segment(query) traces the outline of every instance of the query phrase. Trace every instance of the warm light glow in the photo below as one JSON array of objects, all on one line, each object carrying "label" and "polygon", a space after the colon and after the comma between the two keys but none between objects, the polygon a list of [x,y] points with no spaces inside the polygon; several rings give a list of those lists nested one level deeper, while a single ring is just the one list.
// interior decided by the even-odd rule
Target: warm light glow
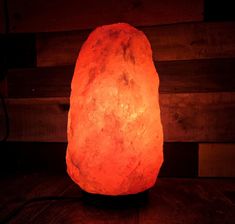
[{"label": "warm light glow", "polygon": [[99,27],[94,30],[83,45],[78,57],[71,86],[70,107],[68,118],[68,145],[66,159],[68,175],[86,192],[109,195],[120,195],[137,193],[145,190],[154,185],[163,160],[163,138],[158,95],[159,79],[152,60],[152,54],[150,45],[146,37],[142,32],[127,24],[121,23]]}]

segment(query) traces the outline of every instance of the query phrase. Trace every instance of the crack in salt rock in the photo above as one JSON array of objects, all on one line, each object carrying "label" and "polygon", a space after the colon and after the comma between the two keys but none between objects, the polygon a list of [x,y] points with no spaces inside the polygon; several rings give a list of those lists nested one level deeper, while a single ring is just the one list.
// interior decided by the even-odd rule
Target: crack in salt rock
[{"label": "crack in salt rock", "polygon": [[131,78],[130,80],[129,74],[127,72],[123,71],[120,76],[119,78],[119,82],[125,86],[132,87],[136,84],[135,83],[133,79]]},{"label": "crack in salt rock", "polygon": [[123,42],[121,42],[121,45],[123,57],[125,61],[129,61],[128,60],[132,62],[132,64],[135,64],[135,57],[131,47],[131,39],[130,37],[127,41]]},{"label": "crack in salt rock", "polygon": [[115,39],[119,37],[121,31],[119,30],[109,30],[108,32],[109,36],[113,39]]},{"label": "crack in salt rock", "polygon": [[95,80],[97,72],[96,73],[96,68],[91,68],[88,74],[88,81],[86,86],[88,86]]}]

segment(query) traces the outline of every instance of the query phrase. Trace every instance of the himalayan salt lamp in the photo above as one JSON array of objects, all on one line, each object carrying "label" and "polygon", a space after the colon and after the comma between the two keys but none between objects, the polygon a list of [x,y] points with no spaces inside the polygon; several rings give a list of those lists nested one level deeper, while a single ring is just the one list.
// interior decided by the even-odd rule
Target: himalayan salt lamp
[{"label": "himalayan salt lamp", "polygon": [[139,193],[153,186],[155,182],[163,160],[163,135],[160,114],[158,89],[159,79],[152,60],[152,51],[148,40],[142,32],[127,24],[119,23],[98,27],[93,31],[83,45],[78,57],[71,85],[70,108],[68,116],[68,144],[66,157],[67,171],[72,180],[87,192],[106,195],[122,195]]}]

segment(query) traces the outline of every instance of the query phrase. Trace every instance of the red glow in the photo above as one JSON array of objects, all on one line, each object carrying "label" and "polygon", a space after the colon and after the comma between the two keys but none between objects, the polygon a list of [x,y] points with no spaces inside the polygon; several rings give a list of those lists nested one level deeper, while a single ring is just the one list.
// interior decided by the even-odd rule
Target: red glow
[{"label": "red glow", "polygon": [[68,174],[81,188],[88,192],[100,194],[113,195],[134,194],[145,190],[153,186],[163,160],[162,146],[163,142],[163,137],[158,96],[159,79],[152,60],[152,54],[150,45],[145,35],[130,25],[121,23],[99,27],[89,35],[80,52],[77,61],[71,86],[70,109],[68,117],[68,145],[66,158]]}]

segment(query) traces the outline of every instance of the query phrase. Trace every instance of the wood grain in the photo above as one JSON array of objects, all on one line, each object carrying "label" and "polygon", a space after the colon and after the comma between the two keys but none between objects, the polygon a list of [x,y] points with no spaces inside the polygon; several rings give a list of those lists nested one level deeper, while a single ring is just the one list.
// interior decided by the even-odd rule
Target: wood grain
[{"label": "wood grain", "polygon": [[[69,179],[66,175],[59,175],[55,173],[53,175],[48,173],[35,173],[31,174],[17,174],[11,175],[7,177],[2,177],[0,182],[1,186],[0,197],[0,203],[1,207],[0,214],[0,223],[6,223],[2,221],[13,211],[20,206],[25,202],[33,198],[53,196],[60,196],[68,189],[68,185]],[[41,202],[36,202],[29,204],[23,208],[24,214],[25,215],[21,216],[16,215],[17,221],[7,222],[8,223],[29,223],[43,211],[53,202],[49,201],[43,201]]]},{"label": "wood grain", "polygon": [[160,95],[161,117],[166,141],[204,142],[234,142],[235,138],[235,134],[233,128],[235,125],[234,113],[235,105],[235,92],[229,93],[194,93],[164,94]]},{"label": "wood grain", "polygon": [[235,57],[235,22],[229,22],[207,23],[192,23],[178,24],[166,26],[161,26],[157,29],[153,28],[148,28],[144,31],[149,39],[152,46],[153,52],[153,56],[156,61],[171,60],[186,60],[195,59],[214,58],[218,58]]},{"label": "wood grain", "polygon": [[168,61],[156,62],[156,68],[159,74],[160,82],[160,93],[178,93],[209,92],[220,92],[235,91],[235,59],[232,58],[228,59],[224,59],[206,59],[200,60],[178,61]]},{"label": "wood grain", "polygon": [[[42,98],[20,99],[7,99],[6,102],[8,107],[8,111],[10,124],[10,131],[9,140],[18,141],[34,141],[57,142],[61,142],[66,141],[66,137],[67,115],[69,100],[66,98],[60,97],[62,98]],[[3,136],[5,132],[5,127],[1,127],[0,136]],[[2,113],[0,121],[1,120],[5,119]]]},{"label": "wood grain", "polygon": [[199,176],[202,177],[235,177],[235,144],[199,144]]},{"label": "wood grain", "polygon": [[16,98],[44,97],[65,97],[70,95],[70,87],[74,68],[71,66],[63,66],[59,67],[47,67],[39,68],[19,69],[15,69],[9,70],[7,75],[8,89],[9,97]]},{"label": "wood grain", "polygon": [[92,0],[79,0],[81,1],[71,0],[67,1],[59,0],[55,1],[39,0],[32,1],[28,0],[8,0],[9,16],[10,27],[9,28],[10,32],[46,32],[93,28],[99,25],[105,24],[109,24],[117,22],[126,22],[135,25],[146,25],[165,24],[181,22],[198,21],[203,21],[203,0],[196,0],[190,1],[184,0],[167,0],[163,1],[147,0],[123,0],[117,1],[111,0],[104,0],[100,1]]},{"label": "wood grain", "polygon": [[[22,209],[20,213],[16,216],[11,218],[9,224],[18,223],[56,223],[60,224],[65,223],[84,223],[91,224],[100,223],[120,224],[118,223],[131,224],[149,224],[162,223],[166,224],[177,223],[188,223],[219,224],[223,223],[232,224],[235,222],[235,203],[234,199],[235,187],[235,181],[232,179],[193,179],[171,178],[159,178],[154,187],[140,197],[136,196],[134,201],[129,195],[125,198],[108,198],[103,196],[87,195],[81,192],[80,188],[76,185],[64,174],[54,175],[44,173],[40,174],[16,175],[9,178],[0,180],[1,187],[0,198],[5,200],[9,198],[22,201],[31,197],[40,196],[51,194],[58,196],[70,198],[70,200],[61,200],[32,203]],[[12,200],[8,200],[8,204],[4,204],[4,208],[11,206]],[[1,210],[1,218],[6,210]]]},{"label": "wood grain", "polygon": [[[235,92],[221,93],[188,93],[166,94],[160,94],[161,115],[165,138],[163,139],[167,142],[181,141],[184,142],[234,142],[235,138],[235,121],[234,117],[235,109]],[[10,130],[9,141],[35,141],[58,142],[62,142],[66,141],[66,136],[67,114],[69,107],[69,98],[57,97],[59,98],[43,98],[7,99],[8,110],[10,122]],[[4,128],[0,127],[0,137],[4,134]],[[0,114],[2,120],[4,119],[3,114]]]},{"label": "wood grain", "polygon": [[[160,79],[160,93],[181,93],[186,92],[190,93],[195,92],[222,92],[235,91],[235,59],[231,58],[232,59],[210,59],[186,61],[169,61],[157,62],[156,66]],[[50,97],[65,97],[70,95],[70,86],[73,73],[73,66],[61,66],[59,67],[46,67],[27,69],[15,69],[9,70],[7,75],[8,87],[8,94],[10,98]]]},{"label": "wood grain", "polygon": [[[140,28],[147,36],[151,44],[153,52],[153,60],[158,61],[185,60],[212,58],[222,58],[235,57],[235,22],[219,22],[217,23],[190,23],[167,25],[163,26],[145,27]],[[37,34],[36,38],[37,52],[37,66],[50,66],[71,65],[75,64],[80,48],[90,31],[71,31],[73,32],[55,33],[45,33]]]},{"label": "wood grain", "polygon": [[[227,179],[222,180],[214,179],[180,179],[182,178],[175,179],[173,178],[165,179],[159,179],[154,188],[149,193],[149,198],[148,203],[139,210],[139,224],[149,224],[162,223],[166,224],[177,223],[198,223],[209,224],[211,223],[216,224],[227,223],[231,224],[234,223],[235,213],[235,209],[233,197],[235,192],[235,183],[232,179],[229,186]],[[227,188],[232,198],[227,197]]]}]

